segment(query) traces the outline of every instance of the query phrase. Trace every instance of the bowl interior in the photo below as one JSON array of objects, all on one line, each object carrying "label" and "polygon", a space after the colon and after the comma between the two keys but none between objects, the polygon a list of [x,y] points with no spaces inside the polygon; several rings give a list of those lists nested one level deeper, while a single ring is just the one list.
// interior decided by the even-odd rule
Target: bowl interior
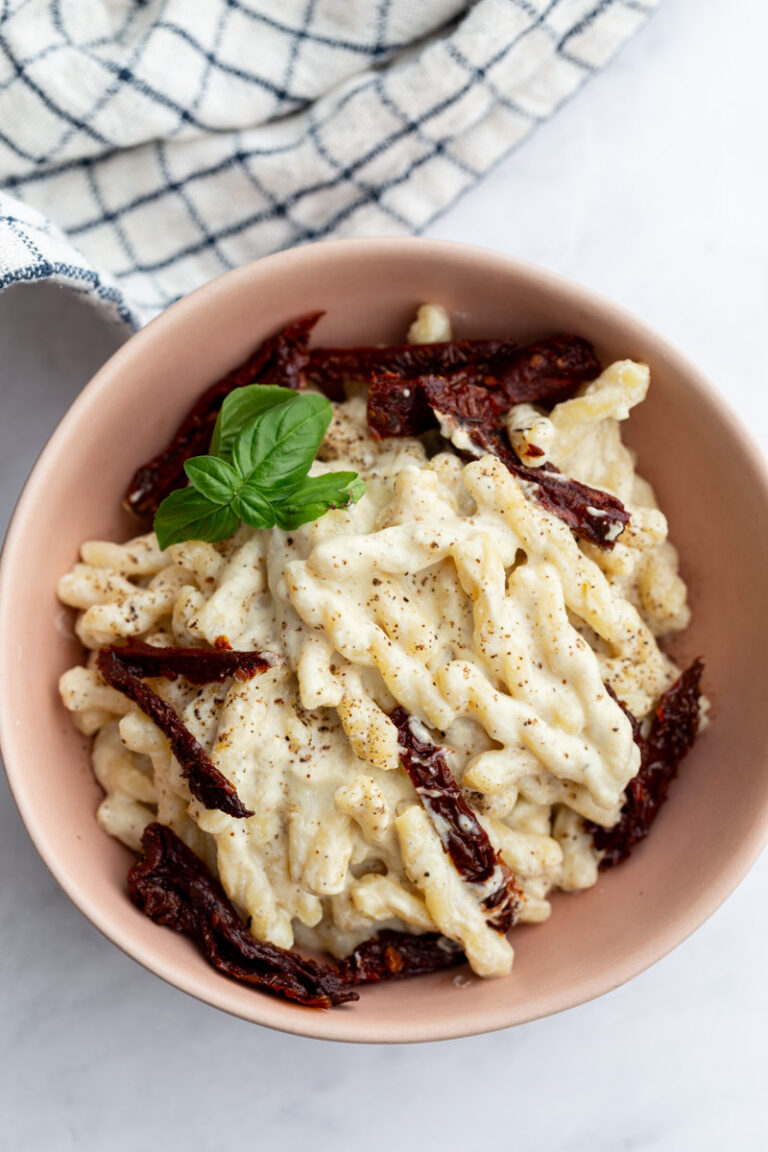
[{"label": "bowl interior", "polygon": [[[0,718],[7,769],[20,811],[42,856],[75,903],[115,943],[162,977],[204,1000],[255,1022],[307,1035],[369,1041],[423,1040],[470,1034],[507,1026],[562,1009],[611,989],[654,962],[701,923],[734,887],[758,854],[766,833],[768,733],[762,721],[762,701],[768,686],[768,663],[761,625],[768,560],[768,489],[759,457],[696,371],[662,340],[602,299],[545,272],[485,251],[426,240],[334,242],[281,254],[229,274],[178,304],[122,348],[83,392],[46,448],[25,490],[7,541],[0,585]],[[213,973],[184,938],[150,923],[124,895],[129,853],[100,830],[93,817],[100,793],[90,773],[87,746],[58,702],[58,675],[81,658],[69,615],[55,600],[56,579],[72,565],[85,538],[126,538],[137,526],[120,508],[121,493],[134,467],[163,445],[184,410],[206,385],[240,360],[264,337],[297,315],[323,308],[326,313],[315,332],[317,343],[400,342],[418,303],[441,302],[453,316],[457,335],[532,338],[557,330],[574,331],[594,341],[603,360],[631,357],[650,363],[652,392],[624,429],[668,516],[690,592],[695,622],[675,646],[678,659],[706,658],[705,688],[713,703],[712,723],[685,764],[649,840],[587,893],[557,897],[550,922],[515,930],[516,961],[511,977],[454,986],[452,973],[365,989],[358,1004],[322,1013],[282,1003]]]}]

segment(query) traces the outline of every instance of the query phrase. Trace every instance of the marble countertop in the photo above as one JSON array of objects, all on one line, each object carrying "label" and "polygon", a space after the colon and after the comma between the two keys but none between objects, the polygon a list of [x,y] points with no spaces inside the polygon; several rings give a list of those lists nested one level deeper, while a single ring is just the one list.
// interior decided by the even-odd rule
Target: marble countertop
[{"label": "marble countertop", "polygon": [[[0,784],[0,918],[3,946],[0,956],[0,1149],[127,1152],[142,1147],[228,1152],[250,1146],[289,1152],[314,1146],[382,1152],[386,1149],[514,1147],[522,1152],[714,1152],[737,1147],[746,1152],[766,1148],[765,1029],[768,1006],[768,859],[765,855],[733,896],[693,937],[649,971],[602,999],[550,1019],[484,1037],[409,1048],[336,1045],[272,1033],[216,1012],[158,981],[103,938],[68,901],[38,857],[19,820],[3,778]],[[694,0],[663,0],[659,13],[608,68],[432,228],[431,235],[483,244],[536,261],[591,285],[645,318],[698,362],[768,450],[768,409],[764,328],[768,305],[768,232],[765,225],[766,175],[764,77],[768,10],[748,0],[703,4]],[[126,335],[81,303],[50,287],[23,287],[0,297],[0,530],[38,451],[79,388]]]}]

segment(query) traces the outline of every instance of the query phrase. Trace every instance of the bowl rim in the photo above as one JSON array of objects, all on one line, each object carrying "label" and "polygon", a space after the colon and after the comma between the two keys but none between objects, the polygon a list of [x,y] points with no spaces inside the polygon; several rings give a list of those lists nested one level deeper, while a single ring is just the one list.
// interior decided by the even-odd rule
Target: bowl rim
[{"label": "bowl rim", "polygon": [[[700,927],[721,905],[752,867],[768,840],[768,812],[757,811],[728,868],[692,899],[685,916],[656,931],[645,947],[616,963],[609,976],[602,972],[564,986],[545,1008],[522,1005],[506,1015],[500,1009],[492,1020],[486,1015],[474,1026],[470,1020],[443,1015],[423,1021],[403,1020],[396,1027],[366,1024],[366,1034],[361,1034],[353,1014],[298,1012],[285,1017],[272,1008],[282,1003],[266,996],[253,996],[254,1011],[245,1013],[225,995],[231,983],[222,977],[220,995],[205,995],[177,962],[157,957],[110,921],[109,911],[71,881],[66,868],[47,841],[41,822],[24,792],[23,754],[6,693],[0,691],[0,747],[12,796],[27,831],[42,860],[73,903],[104,936],[149,971],[198,1000],[246,1020],[281,1031],[311,1038],[369,1043],[405,1043],[465,1037],[503,1029],[551,1015],[586,1002],[615,989],[659,961]],[[22,543],[27,508],[47,478],[48,461],[60,443],[66,441],[80,413],[145,356],[143,351],[177,329],[185,330],[212,301],[271,270],[290,271],[316,259],[318,249],[332,262],[356,257],[374,261],[379,254],[412,258],[414,251],[459,263],[481,261],[495,270],[555,294],[574,298],[653,345],[673,373],[685,377],[697,392],[707,397],[739,446],[759,480],[768,506],[768,468],[762,451],[722,396],[693,363],[665,338],[632,313],[591,288],[531,262],[475,245],[418,237],[333,239],[281,251],[222,274],[180,299],[125,342],[84,386],[42,448],[17,500],[0,557],[0,686],[11,672],[12,653],[4,638],[16,555]]]}]

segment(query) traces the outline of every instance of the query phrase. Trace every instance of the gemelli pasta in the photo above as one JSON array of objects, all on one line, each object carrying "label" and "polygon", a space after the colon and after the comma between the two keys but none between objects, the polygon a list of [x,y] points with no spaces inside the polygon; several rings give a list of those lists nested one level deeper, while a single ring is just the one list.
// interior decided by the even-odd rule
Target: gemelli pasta
[{"label": "gemelli pasta", "polygon": [[[551,406],[525,401],[508,405],[500,424],[520,474],[473,438],[472,427],[431,405],[441,432],[377,438],[369,426],[365,385],[352,379],[339,400],[310,476],[351,469],[366,483],[363,498],[293,529],[240,527],[223,542],[184,541],[161,551],[152,532],[123,543],[90,541],[58,586],[61,600],[78,611],[76,629],[89,658],[61,677],[61,696],[80,730],[93,737],[92,768],[105,793],[97,815],[104,830],[139,852],[145,829],[156,822],[172,830],[215,874],[253,939],[284,949],[318,947],[341,959],[378,932],[436,933],[458,944],[478,976],[499,976],[511,970],[514,937],[492,920],[491,904],[505,890],[521,923],[547,920],[552,890],[576,891],[594,885],[603,854],[594,831],[616,829],[641,766],[644,738],[659,701],[681,675],[657,641],[687,626],[686,591],[664,517],[621,436],[621,424],[647,393],[650,372],[643,364],[619,360]],[[196,684],[184,676],[148,676],[153,690],[174,712],[251,814],[241,819],[197,799],[165,733],[99,672],[98,651],[125,641],[172,648],[269,652],[270,664],[257,675]],[[620,502],[629,516],[606,524],[602,542],[581,536],[537,494],[536,469],[551,487],[572,482]],[[409,335],[414,345],[451,341],[450,320],[441,307],[422,307]],[[487,880],[471,882],[457,860],[462,834],[485,851]],[[413,782],[428,768],[440,774],[441,790]],[[597,526],[608,513],[586,502]],[[397,709],[409,718],[400,728],[392,717]]]}]

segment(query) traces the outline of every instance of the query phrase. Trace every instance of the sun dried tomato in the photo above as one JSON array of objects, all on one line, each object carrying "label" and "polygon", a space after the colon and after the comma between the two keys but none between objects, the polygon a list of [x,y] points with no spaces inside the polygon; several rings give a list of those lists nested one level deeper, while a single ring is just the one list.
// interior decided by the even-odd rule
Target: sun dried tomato
[{"label": "sun dried tomato", "polygon": [[[606,549],[611,549],[631,518],[622,501],[608,492],[585,485],[567,476],[549,462],[537,468],[530,468],[510,458],[511,450],[498,450],[494,452],[516,476],[534,486],[534,495],[542,506],[563,521],[579,536]],[[498,442],[494,438],[485,442],[487,452]]]},{"label": "sun dried tomato", "polygon": [[601,365],[590,343],[574,335],[562,334],[532,343],[512,356],[507,363],[498,366],[497,374],[500,387],[507,394],[508,406],[525,402],[550,407],[572,396],[580,384],[594,379],[601,373]]},{"label": "sun dried tomato", "polygon": [[575,533],[605,548],[612,547],[630,516],[617,497],[566,477],[552,463],[533,469],[523,464],[511,446],[501,419],[513,404],[521,402],[552,404],[569,398],[580,384],[599,374],[601,366],[591,345],[578,337],[562,334],[517,350],[510,343],[467,342],[388,349],[314,350],[310,358],[310,373],[330,364],[333,371],[348,373],[354,364],[361,374],[372,376],[367,405],[368,425],[375,439],[419,435],[440,424],[445,435],[450,436],[451,427],[461,429],[480,452],[496,455],[511,472],[530,484],[540,504],[566,522]]},{"label": "sun dried tomato", "polygon": [[257,941],[246,929],[218,880],[213,877],[201,859],[169,828],[156,822],[147,826],[142,837],[142,854],[128,872],[128,893],[135,904],[156,923],[185,934],[195,942],[208,962],[222,974],[306,1006],[325,1008],[359,999],[352,986],[420,975],[453,967],[466,961],[458,944],[436,933],[419,935],[387,930],[360,945],[337,965],[320,962],[283,948]]},{"label": "sun dried tomato", "polygon": [[210,964],[225,975],[304,1005],[324,1008],[359,999],[358,994],[351,989],[346,973],[288,950],[255,940],[243,925],[220,884],[208,871],[204,864],[172,830],[158,823],[151,823],[142,836],[142,856],[128,872],[128,891],[134,903],[154,921],[187,935],[196,943]]},{"label": "sun dried tomato", "polygon": [[425,394],[433,411],[462,429],[481,452],[496,455],[512,473],[533,486],[534,494],[541,505],[564,521],[579,535],[604,547],[611,547],[630,517],[620,500],[607,492],[593,488],[567,477],[549,462],[535,469],[524,465],[512,448],[505,430],[494,417],[488,402],[483,400],[479,389],[452,388],[449,381],[434,377],[424,379]]},{"label": "sun dried tomato", "polygon": [[677,773],[679,765],[694,743],[699,724],[700,682],[704,665],[698,658],[661,697],[655,711],[648,736],[643,738],[636,720],[632,717],[635,740],[641,751],[641,764],[637,775],[630,782],[625,793],[625,801],[618,821],[610,830],[588,822],[595,847],[603,853],[601,867],[606,868],[619,863],[628,857],[634,845],[647,836],[651,827],[667,797],[670,783]]},{"label": "sun dried tomato", "polygon": [[255,651],[237,651],[219,644],[214,649],[153,646],[137,640],[129,640],[113,648],[123,666],[128,666],[140,676],[156,676],[173,679],[182,674],[190,683],[197,685],[223,681],[229,678],[248,679],[279,662],[279,657],[274,654]]},{"label": "sun dried tomato", "polygon": [[373,375],[392,374],[400,378],[413,378],[430,373],[443,374],[468,365],[478,379],[492,373],[492,364],[506,365],[517,350],[516,342],[507,340],[466,340],[434,343],[344,348],[315,348],[310,351],[306,378],[324,391],[330,386],[340,386],[346,381],[368,381]]},{"label": "sun dried tomato", "polygon": [[173,490],[186,484],[183,464],[190,458],[207,452],[219,410],[224,399],[236,388],[253,383],[275,384],[294,389],[303,388],[306,382],[305,371],[308,360],[308,343],[310,332],[323,313],[315,313],[299,319],[262,343],[245,361],[207,389],[198,399],[180,425],[166,448],[136,471],[129,485],[124,502],[127,509],[139,516],[153,514],[163,499]]},{"label": "sun dried tomato", "polygon": [[346,380],[371,381],[380,376],[393,376],[405,381],[428,375],[458,377],[460,372],[465,384],[484,387],[498,392],[502,412],[517,403],[528,402],[550,406],[572,395],[580,384],[596,377],[602,368],[590,343],[576,336],[561,334],[519,348],[511,340],[468,340],[416,345],[350,348],[315,348],[310,353],[307,378],[323,390],[334,387],[334,399],[339,397],[338,387]]},{"label": "sun dried tomato", "polygon": [[510,871],[492,845],[486,833],[462,793],[448,765],[445,749],[430,740],[404,708],[398,707],[389,716],[397,728],[400,757],[426,811],[433,823],[443,846],[462,878],[482,891],[481,902],[491,926],[504,933],[514,924],[520,909],[521,894]]},{"label": "sun dried tomato", "polygon": [[258,362],[255,367],[246,364],[225,379],[231,392],[236,387],[256,382],[299,390],[307,386],[306,370],[309,360],[308,342],[311,332],[324,313],[319,311],[304,316],[285,326],[279,333],[265,341],[255,354]]},{"label": "sun dried tomato", "polygon": [[409,381],[395,375],[376,375],[370,384],[367,401],[367,422],[372,435],[376,440],[397,437],[416,436],[435,426],[437,422],[419,380]]},{"label": "sun dried tomato", "polygon": [[444,377],[433,375],[421,377],[419,381],[428,405],[437,418],[447,415],[469,430],[476,426],[480,428],[494,428],[500,426],[500,418],[509,406],[500,388],[492,389],[472,383],[463,371]]},{"label": "sun dried tomato", "polygon": [[359,984],[406,978],[450,968],[465,962],[466,957],[458,944],[437,933],[416,934],[384,930],[375,937],[364,942],[339,964],[339,969],[349,984]]},{"label": "sun dried tomato", "polygon": [[[501,392],[469,383],[463,371],[447,377],[427,376],[405,382],[389,377],[377,378],[370,388],[368,404],[368,422],[374,437],[415,435],[426,431],[440,420],[445,435],[450,434],[451,427],[462,429],[481,454],[489,453],[498,457],[512,473],[533,486],[533,492],[540,504],[565,522],[578,535],[605,548],[611,548],[630,518],[620,499],[602,490],[593,488],[567,477],[549,462],[536,469],[524,465],[512,448],[499,417],[506,404]],[[464,459],[472,459],[472,452],[458,451]]]},{"label": "sun dried tomato", "polygon": [[104,680],[134,702],[165,734],[188,782],[192,793],[206,808],[220,810],[235,818],[245,818],[255,814],[244,806],[235,789],[211,761],[206,751],[189,731],[175,712],[141,677],[151,675],[175,677],[180,674],[197,684],[223,680],[232,675],[250,677],[270,666],[273,661],[259,653],[217,650],[156,648],[137,641],[121,646],[112,646],[101,649],[97,657],[97,667]]}]

